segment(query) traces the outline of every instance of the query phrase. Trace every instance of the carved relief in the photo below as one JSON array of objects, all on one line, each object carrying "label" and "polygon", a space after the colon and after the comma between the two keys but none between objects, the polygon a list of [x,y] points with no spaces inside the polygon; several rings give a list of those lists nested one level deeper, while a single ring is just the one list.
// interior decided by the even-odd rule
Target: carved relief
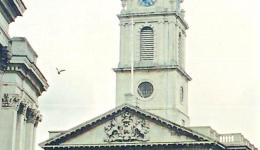
[{"label": "carved relief", "polygon": [[9,107],[17,109],[19,108],[20,100],[21,99],[16,98],[18,97],[12,96],[12,97],[8,94],[4,94],[3,98],[2,99],[2,107]]},{"label": "carved relief", "polygon": [[105,140],[105,142],[124,142],[143,141],[147,141],[149,140],[147,136],[147,135],[149,132],[149,127],[144,119],[137,118],[132,115],[128,112],[126,112],[116,119],[111,120],[107,126],[104,129],[107,136],[107,137]]}]

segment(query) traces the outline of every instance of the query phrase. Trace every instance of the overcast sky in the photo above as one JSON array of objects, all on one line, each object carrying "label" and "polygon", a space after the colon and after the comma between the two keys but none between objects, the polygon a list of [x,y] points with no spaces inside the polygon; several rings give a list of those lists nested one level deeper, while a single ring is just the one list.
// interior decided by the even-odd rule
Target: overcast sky
[{"label": "overcast sky", "polygon": [[[119,23],[116,16],[120,11],[121,7],[120,0],[46,0],[42,1],[36,0],[24,0],[28,10],[10,26],[10,36],[25,36],[29,41],[39,56],[37,64],[48,80],[50,87],[40,98],[40,109],[44,117],[37,131],[37,144],[48,138],[48,130],[66,130],[79,124],[115,107],[115,74],[111,68],[116,67],[119,59]],[[260,67],[260,43],[259,38],[260,12],[259,0],[185,0],[183,6],[186,11],[186,19],[191,27],[187,32],[187,71],[193,79],[189,85],[189,113],[192,126],[210,126],[220,133],[241,132],[260,149]],[[57,67],[68,70],[58,77],[55,69]]]}]

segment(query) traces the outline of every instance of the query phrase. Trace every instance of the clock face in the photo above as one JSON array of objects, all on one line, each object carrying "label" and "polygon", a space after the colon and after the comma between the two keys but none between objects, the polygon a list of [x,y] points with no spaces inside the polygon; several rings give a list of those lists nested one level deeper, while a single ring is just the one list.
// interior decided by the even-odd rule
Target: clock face
[{"label": "clock face", "polygon": [[155,4],[156,0],[139,0],[140,4],[147,7],[151,6]]},{"label": "clock face", "polygon": [[151,96],[152,95],[154,90],[153,85],[149,82],[141,82],[143,83],[139,84],[137,92],[138,92],[139,96],[143,98],[147,98]]}]

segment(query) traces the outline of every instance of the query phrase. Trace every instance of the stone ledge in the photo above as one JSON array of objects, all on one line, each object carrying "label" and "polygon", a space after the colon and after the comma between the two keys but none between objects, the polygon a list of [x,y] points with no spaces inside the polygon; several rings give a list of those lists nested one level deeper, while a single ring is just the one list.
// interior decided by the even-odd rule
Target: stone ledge
[{"label": "stone ledge", "polygon": [[177,19],[181,20],[180,21],[185,27],[187,30],[189,27],[188,23],[184,20],[184,19],[178,12],[174,11],[164,11],[160,12],[144,12],[136,13],[128,12],[122,13],[118,15],[117,14],[118,18],[124,18],[137,17],[152,16],[150,15],[155,16],[163,16],[161,15],[166,16],[175,15]]},{"label": "stone ledge", "polygon": [[[160,70],[176,70],[185,77],[187,77],[185,78],[189,81],[193,80],[192,79],[180,66],[176,65],[172,65],[168,66],[158,66],[142,67],[134,67],[134,71],[145,71]],[[113,68],[114,72],[127,72],[131,71],[131,67],[122,67],[118,68]]]}]

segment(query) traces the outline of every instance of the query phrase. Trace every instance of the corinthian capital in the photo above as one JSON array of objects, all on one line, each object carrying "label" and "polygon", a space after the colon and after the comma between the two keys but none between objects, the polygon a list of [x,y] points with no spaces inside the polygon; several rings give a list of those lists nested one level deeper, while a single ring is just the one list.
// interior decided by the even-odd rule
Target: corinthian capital
[{"label": "corinthian capital", "polygon": [[35,124],[37,119],[37,115],[38,111],[36,109],[28,108],[27,112],[26,113],[27,123],[30,123]]},{"label": "corinthian capital", "polygon": [[37,127],[40,121],[41,123],[42,119],[42,116],[39,111],[36,118],[36,121],[34,125],[36,126],[34,127]]},{"label": "corinthian capital", "polygon": [[20,105],[18,111],[19,114],[26,116],[26,114],[29,104],[23,101],[20,103]]},{"label": "corinthian capital", "polygon": [[16,108],[14,109],[18,110],[20,103],[20,99],[16,97],[18,96],[11,96],[8,94],[4,94],[3,98],[2,99],[2,107],[11,108]]}]

